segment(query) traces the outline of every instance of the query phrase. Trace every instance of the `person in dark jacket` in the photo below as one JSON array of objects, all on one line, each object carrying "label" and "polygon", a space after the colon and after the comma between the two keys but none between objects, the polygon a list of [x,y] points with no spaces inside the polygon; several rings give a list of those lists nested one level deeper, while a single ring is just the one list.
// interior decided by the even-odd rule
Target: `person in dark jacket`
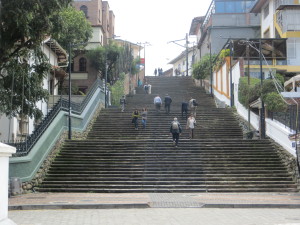
[{"label": "person in dark jacket", "polygon": [[132,114],[132,123],[134,123],[135,129],[136,130],[138,130],[138,118],[140,117],[140,113],[139,113],[138,109],[137,110],[136,108]]},{"label": "person in dark jacket", "polygon": [[171,124],[170,128],[170,132],[172,135],[173,142],[176,148],[177,146],[178,148],[179,137],[182,131],[181,125],[180,124],[176,117],[175,117]]},{"label": "person in dark jacket", "polygon": [[169,114],[170,110],[170,106],[172,102],[172,99],[171,98],[167,93],[164,100],[166,113]]},{"label": "person in dark jacket", "polygon": [[186,102],[182,102],[181,112],[182,118],[183,120],[183,114],[185,114],[185,118],[187,121],[188,109],[188,103]]}]

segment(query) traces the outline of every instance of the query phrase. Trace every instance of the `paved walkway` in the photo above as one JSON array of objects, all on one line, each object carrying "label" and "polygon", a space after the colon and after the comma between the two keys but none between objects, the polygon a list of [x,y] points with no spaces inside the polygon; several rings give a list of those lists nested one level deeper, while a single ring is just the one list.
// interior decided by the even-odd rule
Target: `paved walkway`
[{"label": "paved walkway", "polygon": [[296,208],[300,209],[300,193],[133,193],[76,193],[34,193],[32,194],[26,194],[9,198],[9,210],[19,210],[24,209],[28,210],[39,209],[93,209],[132,208]]},{"label": "paved walkway", "polygon": [[82,209],[60,210],[17,210],[9,211],[9,218],[14,221],[17,225],[300,225],[300,209],[264,209],[255,209],[251,208],[245,209],[238,209],[228,208],[224,209],[216,208],[149,208],[145,209]]}]

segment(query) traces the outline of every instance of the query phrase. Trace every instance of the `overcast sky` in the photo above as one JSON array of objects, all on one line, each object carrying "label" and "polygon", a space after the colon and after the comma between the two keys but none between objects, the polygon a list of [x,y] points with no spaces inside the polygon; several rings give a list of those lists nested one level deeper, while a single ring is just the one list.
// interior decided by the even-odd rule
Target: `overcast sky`
[{"label": "overcast sky", "polygon": [[[149,42],[152,46],[147,46],[145,51],[146,55],[146,75],[153,75],[154,69],[159,67],[165,70],[172,67],[166,64],[184,51],[184,48],[172,43],[167,44],[168,42],[185,38],[186,33],[189,33],[191,23],[194,17],[203,16],[205,15],[212,0],[186,0],[182,1],[168,0],[108,0],[110,8],[115,13],[115,35],[120,36],[120,39],[134,43],[141,42]],[[189,38],[191,42],[195,41],[195,36],[194,38],[190,36]],[[185,44],[185,40],[177,43],[183,45]],[[142,52],[141,58],[143,56],[144,50]]]}]

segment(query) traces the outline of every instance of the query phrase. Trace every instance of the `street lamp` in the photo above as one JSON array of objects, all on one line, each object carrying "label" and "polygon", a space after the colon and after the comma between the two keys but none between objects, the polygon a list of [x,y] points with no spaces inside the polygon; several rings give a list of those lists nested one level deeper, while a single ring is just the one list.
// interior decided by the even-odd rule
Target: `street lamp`
[{"label": "street lamp", "polygon": [[[107,56],[107,49],[105,49],[105,108],[109,107],[108,106],[107,97],[108,99],[107,94],[107,81],[108,71]],[[120,36],[114,35],[110,38],[107,38],[107,40],[114,39],[117,37],[121,37]]]},{"label": "street lamp", "polygon": [[68,110],[68,139],[70,140],[72,139],[72,135],[71,118],[71,94],[72,96],[71,87],[71,51],[72,47],[88,44],[86,43],[81,43],[75,44],[69,43],[69,96],[68,101],[69,99]]},{"label": "street lamp", "polygon": [[69,103],[68,116],[69,120],[68,123],[68,139],[70,140],[72,139],[71,122],[71,51],[72,45],[73,44],[69,43]]}]

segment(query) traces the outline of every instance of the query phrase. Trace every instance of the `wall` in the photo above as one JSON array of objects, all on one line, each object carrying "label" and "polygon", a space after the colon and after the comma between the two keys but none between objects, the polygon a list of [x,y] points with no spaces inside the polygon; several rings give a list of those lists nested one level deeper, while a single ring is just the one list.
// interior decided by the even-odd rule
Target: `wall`
[{"label": "wall", "polygon": [[259,27],[253,28],[247,27],[249,28],[243,27],[234,27],[230,28],[212,28],[211,31],[212,50],[212,54],[218,54],[223,48],[229,37],[230,38],[254,38],[259,37]]},{"label": "wall", "polygon": [[80,10],[80,8],[83,4],[84,5],[88,7],[88,11],[87,18],[91,23],[93,25],[102,25],[102,0],[98,0],[84,1],[74,0],[72,3],[73,6],[78,10]]},{"label": "wall", "polygon": [[[282,124],[274,120],[266,118],[266,134],[276,142],[286,149],[290,153],[296,157],[295,149],[292,145],[292,141],[289,140],[289,135],[292,132]],[[239,103],[238,98],[238,90],[240,75],[240,62],[237,62],[232,68],[232,76],[234,99],[234,106],[236,107],[238,114],[248,121],[248,110],[244,106]],[[219,101],[224,101],[226,105],[230,106],[230,99],[220,91],[214,87],[214,95]],[[254,113],[250,111],[250,122],[254,129],[259,130],[260,117]],[[224,72],[224,66],[226,63],[221,67]],[[216,84],[216,81],[213,82]],[[221,79],[223,78],[218,78]]]},{"label": "wall", "polygon": [[[9,177],[19,177],[22,182],[28,181],[32,179],[40,167],[43,162],[51,151],[56,142],[64,131],[68,130],[68,112],[60,111],[53,121],[34,146],[28,155],[24,157],[15,157],[10,159],[10,166]],[[85,109],[80,116],[72,114],[72,131],[83,132],[86,128],[89,122],[97,108],[104,105],[104,94],[99,87],[88,104]]]},{"label": "wall", "polygon": [[[267,3],[263,5],[261,15],[261,35],[262,39],[264,37],[264,33],[269,29],[270,33],[270,38],[275,38],[275,32],[273,16],[275,11],[274,10],[274,1],[272,0],[270,0],[266,2]],[[268,16],[265,16],[264,11],[263,13],[265,6],[266,8],[269,3],[269,12]]]},{"label": "wall", "polygon": [[1,173],[0,180],[0,222],[1,225],[14,225],[16,224],[12,221],[8,219],[8,184],[9,158],[12,154],[16,152],[16,148],[0,143],[0,169]]},{"label": "wall", "polygon": [[257,13],[257,15],[253,14],[244,14],[240,13],[242,14],[214,14],[212,17],[212,26],[219,26],[227,27],[231,26],[235,27],[244,26],[259,26],[260,24],[260,17]]}]

